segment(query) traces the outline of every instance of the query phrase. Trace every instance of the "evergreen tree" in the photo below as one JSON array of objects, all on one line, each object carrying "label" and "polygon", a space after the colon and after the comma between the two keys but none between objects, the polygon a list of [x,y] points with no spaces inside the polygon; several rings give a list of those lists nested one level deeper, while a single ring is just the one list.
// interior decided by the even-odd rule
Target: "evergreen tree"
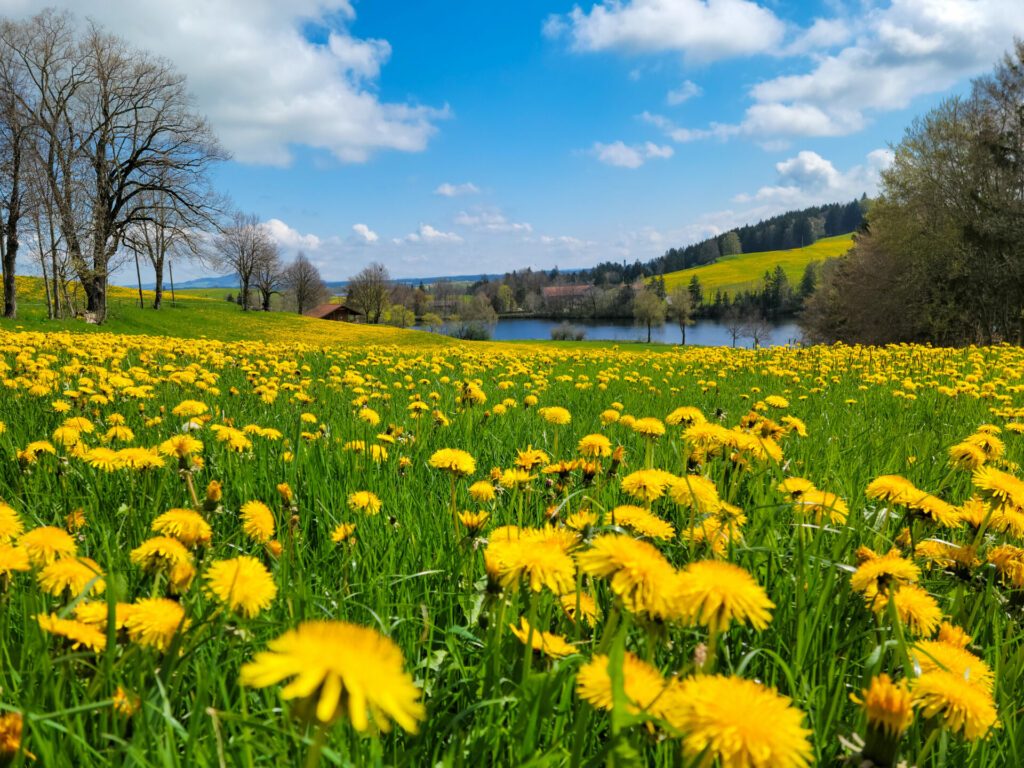
[{"label": "evergreen tree", "polygon": [[699,278],[694,274],[690,280],[688,285],[688,289],[690,296],[691,310],[696,311],[703,305],[703,290]]}]

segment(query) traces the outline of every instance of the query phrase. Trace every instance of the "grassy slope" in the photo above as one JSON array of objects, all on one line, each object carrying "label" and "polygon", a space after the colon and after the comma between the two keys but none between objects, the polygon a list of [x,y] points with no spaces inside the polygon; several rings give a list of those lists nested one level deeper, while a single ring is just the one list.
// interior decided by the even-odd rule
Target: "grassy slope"
[{"label": "grassy slope", "polygon": [[74,319],[55,321],[46,319],[46,309],[40,281],[30,278],[19,278],[19,308],[17,321],[0,320],[0,329],[20,328],[41,331],[72,330],[78,332],[101,331],[113,333],[159,335],[176,337],[207,338],[225,341],[256,340],[303,343],[321,345],[364,343],[436,346],[453,343],[451,339],[423,332],[403,330],[385,326],[372,326],[319,320],[282,312],[244,313],[236,305],[223,300],[227,289],[203,289],[177,292],[175,306],[171,305],[169,292],[165,293],[164,306],[159,312],[149,309],[152,292],[143,292],[148,308],[138,308],[137,292],[126,288],[111,288],[109,300],[108,320],[101,328]]},{"label": "grassy slope", "polygon": [[810,246],[795,249],[742,254],[726,257],[713,264],[673,272],[665,275],[666,288],[670,290],[679,283],[688,284],[693,276],[697,276],[701,283],[705,296],[710,298],[719,289],[729,294],[759,284],[765,272],[772,270],[778,265],[782,266],[792,284],[799,281],[807,264],[839,256],[847,252],[852,244],[852,235],[847,234],[822,239]]},{"label": "grassy slope", "polygon": [[[415,347],[430,347],[473,344],[430,333],[378,326],[317,320],[283,312],[262,312],[242,313],[237,306],[224,300],[230,289],[210,288],[178,291],[172,307],[169,291],[165,293],[164,306],[159,312],[149,309],[153,292],[143,291],[147,309],[138,308],[137,291],[120,287],[111,288],[108,319],[100,328],[75,319],[55,321],[46,319],[46,308],[39,279],[18,277],[18,319],[14,321],[0,320],[0,330],[10,330],[96,332],[193,338],[208,338],[223,341],[245,341],[300,342],[313,345],[360,344],[393,344]],[[670,345],[607,341],[561,342],[524,340],[512,342],[481,342],[496,347],[511,344],[519,347],[533,345],[553,346],[568,350],[612,348],[616,347],[647,351],[663,351],[674,348]]]}]

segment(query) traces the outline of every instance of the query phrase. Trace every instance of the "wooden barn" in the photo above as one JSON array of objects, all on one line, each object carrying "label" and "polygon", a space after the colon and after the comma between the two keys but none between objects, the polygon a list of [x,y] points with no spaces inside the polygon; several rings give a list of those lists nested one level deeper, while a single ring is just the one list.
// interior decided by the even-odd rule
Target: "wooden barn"
[{"label": "wooden barn", "polygon": [[326,320],[349,322],[356,322],[363,317],[363,313],[343,303],[324,303],[305,312],[305,316]]}]

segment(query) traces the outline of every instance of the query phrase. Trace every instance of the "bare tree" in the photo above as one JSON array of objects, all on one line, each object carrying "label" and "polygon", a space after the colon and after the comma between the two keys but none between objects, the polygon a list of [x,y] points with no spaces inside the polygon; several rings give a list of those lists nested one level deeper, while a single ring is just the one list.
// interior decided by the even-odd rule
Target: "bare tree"
[{"label": "bare tree", "polygon": [[283,286],[283,267],[276,244],[268,236],[261,243],[253,276],[253,283],[260,295],[262,311],[269,312],[271,307],[271,300],[273,295],[279,293]]},{"label": "bare tree", "polygon": [[30,186],[27,182],[32,155],[31,144],[34,138],[31,121],[23,106],[27,84],[24,72],[8,49],[0,47],[0,267],[2,267],[4,304],[3,313],[4,318],[16,318],[17,304],[15,275],[20,242],[19,229],[26,211],[26,199]]},{"label": "bare tree", "polygon": [[724,314],[722,318],[722,322],[731,338],[732,347],[735,347],[739,338],[745,334],[746,321],[736,306],[731,306]]},{"label": "bare tree", "polygon": [[671,290],[668,296],[668,315],[677,321],[681,334],[681,345],[686,345],[686,327],[693,322],[692,298],[687,286],[680,284]]},{"label": "bare tree", "polygon": [[298,314],[301,314],[325,300],[327,295],[327,289],[316,266],[307,258],[303,252],[299,252],[294,261],[285,268],[283,275],[283,284],[295,306]]},{"label": "bare tree", "polygon": [[773,328],[772,324],[763,314],[758,311],[753,311],[745,318],[743,335],[751,338],[753,348],[758,349],[769,338]]},{"label": "bare tree", "polygon": [[391,288],[391,280],[387,269],[382,264],[374,262],[362,270],[356,275],[350,278],[347,295],[347,303],[364,314],[368,322],[379,323],[384,312],[388,306]]},{"label": "bare tree", "polygon": [[253,278],[269,241],[269,236],[256,215],[237,212],[232,215],[230,222],[223,227],[213,239],[212,247],[204,252],[204,260],[216,268],[230,271],[238,277],[240,290],[239,301],[244,312],[249,310],[250,291],[253,283]]},{"label": "bare tree", "polygon": [[113,261],[132,226],[155,219],[154,206],[166,205],[159,200],[172,199],[174,206],[210,223],[213,218],[208,172],[212,164],[227,157],[204,118],[194,110],[184,78],[165,61],[130,47],[127,42],[90,23],[81,33],[69,14],[45,11],[24,23],[0,23],[0,50],[19,66],[28,88],[14,92],[20,107],[31,116],[42,170],[71,262],[86,295],[87,309],[101,322],[105,316],[108,277],[115,265]]}]

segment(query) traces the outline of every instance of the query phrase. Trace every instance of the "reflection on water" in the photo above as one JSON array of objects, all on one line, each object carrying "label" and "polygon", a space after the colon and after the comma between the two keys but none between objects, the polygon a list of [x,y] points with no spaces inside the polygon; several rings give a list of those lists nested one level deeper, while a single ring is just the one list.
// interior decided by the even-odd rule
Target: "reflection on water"
[{"label": "reflection on water", "polygon": [[[550,340],[552,329],[560,325],[562,321],[530,318],[501,318],[494,328],[492,338],[496,340]],[[586,340],[646,341],[648,331],[627,321],[572,321],[572,325],[586,330]],[[713,346],[732,346],[732,335],[723,324],[712,321],[702,320],[686,329],[686,344]],[[768,337],[762,340],[762,346],[777,346],[800,341],[801,335],[797,323],[785,322],[774,326]],[[677,324],[667,324],[659,328],[652,329],[652,341],[677,345],[680,341],[680,330]],[[753,344],[749,336],[737,339],[736,346],[749,348]]]}]

